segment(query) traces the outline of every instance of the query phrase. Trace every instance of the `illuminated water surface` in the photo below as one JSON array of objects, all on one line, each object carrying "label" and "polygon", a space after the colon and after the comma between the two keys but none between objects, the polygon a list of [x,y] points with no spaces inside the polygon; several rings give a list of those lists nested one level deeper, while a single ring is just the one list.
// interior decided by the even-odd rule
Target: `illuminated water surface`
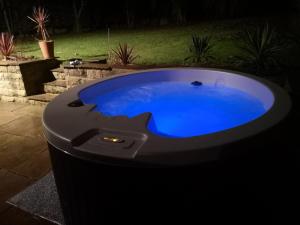
[{"label": "illuminated water surface", "polygon": [[[146,112],[152,112],[152,118],[148,124],[148,128],[151,132],[161,136],[176,137],[190,137],[212,133],[232,128],[249,122],[263,115],[266,111],[260,100],[240,90],[226,87],[217,87],[208,85],[194,86],[189,82],[167,81],[169,82],[155,82],[123,87],[119,89],[113,90],[104,94],[91,96],[85,95],[84,90],[80,95],[81,100],[86,104],[97,104],[95,110],[107,116],[115,116],[124,115],[129,117],[133,117]],[[100,88],[95,86],[90,88]]]}]

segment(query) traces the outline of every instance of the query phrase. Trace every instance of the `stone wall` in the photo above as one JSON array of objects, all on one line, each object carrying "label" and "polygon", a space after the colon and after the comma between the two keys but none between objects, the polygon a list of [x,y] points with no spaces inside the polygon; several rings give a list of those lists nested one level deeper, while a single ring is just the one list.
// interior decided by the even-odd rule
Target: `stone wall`
[{"label": "stone wall", "polygon": [[101,78],[105,78],[113,75],[130,72],[137,70],[135,69],[112,69],[109,65],[105,64],[85,63],[82,64],[77,66],[73,66],[65,65],[64,68],[64,72],[67,88],[70,88],[80,84],[83,84],[90,81]]},{"label": "stone wall", "polygon": [[26,96],[26,93],[24,84],[19,65],[15,63],[3,63],[3,61],[0,65],[0,96],[4,95],[9,96]]},{"label": "stone wall", "polygon": [[[44,99],[49,99],[50,102],[53,96],[53,95],[57,95],[72,87],[97,79],[105,78],[111,76],[138,70],[137,68],[111,68],[108,64],[103,64],[87,62],[76,66],[71,66],[68,64],[59,66],[59,61],[51,59],[53,60],[39,60],[22,62],[0,61],[0,100],[5,101],[27,102],[34,101],[48,102]],[[49,97],[51,94],[51,99]]]},{"label": "stone wall", "polygon": [[106,64],[100,64],[86,63],[73,67],[75,66],[64,66],[64,73],[65,75],[67,88],[70,88],[75,86],[81,84],[94,80],[94,79],[103,78],[107,76],[111,73],[112,69],[111,67]]},{"label": "stone wall", "polygon": [[13,61],[0,61],[0,98],[13,101],[15,99],[21,98],[27,96],[42,93],[43,91],[43,83],[51,81],[55,79],[50,70],[59,66],[59,61],[52,59],[50,60],[39,60],[19,62]]}]

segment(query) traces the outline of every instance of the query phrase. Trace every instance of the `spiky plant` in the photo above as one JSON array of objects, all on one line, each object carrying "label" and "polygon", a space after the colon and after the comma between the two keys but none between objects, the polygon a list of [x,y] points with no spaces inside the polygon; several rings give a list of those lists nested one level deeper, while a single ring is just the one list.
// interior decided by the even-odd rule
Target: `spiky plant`
[{"label": "spiky plant", "polygon": [[192,63],[206,63],[210,60],[215,58],[211,55],[211,51],[213,47],[213,45],[211,42],[211,37],[209,36],[204,36],[202,37],[197,34],[193,34],[192,37],[192,42],[189,48],[190,56],[189,56],[183,60],[186,61],[192,61]]},{"label": "spiky plant", "polygon": [[136,59],[138,56],[134,54],[133,49],[134,49],[133,47],[129,47],[127,43],[121,44],[120,42],[118,46],[116,49],[112,49],[114,56],[114,58],[116,62],[121,64],[124,65],[132,64]]},{"label": "spiky plant", "polygon": [[46,23],[47,23],[49,18],[49,14],[47,12],[44,8],[39,6],[39,7],[36,8],[36,7],[33,8],[33,12],[32,17],[28,16],[27,17],[36,24],[37,33],[41,40],[46,41],[48,40],[49,36],[49,35],[46,28]]},{"label": "spiky plant", "polygon": [[14,49],[14,36],[12,34],[8,33],[6,33],[2,32],[0,36],[0,51],[3,56],[4,60],[7,60],[8,58],[12,53]]},{"label": "spiky plant", "polygon": [[283,51],[287,46],[278,36],[275,30],[268,25],[270,24],[265,24],[264,26],[260,26],[253,29],[247,29],[242,32],[237,37],[243,42],[238,46],[241,51],[241,56],[236,56],[237,64],[247,68],[251,70],[256,74],[265,75],[272,73],[276,69],[280,67],[280,57]]}]

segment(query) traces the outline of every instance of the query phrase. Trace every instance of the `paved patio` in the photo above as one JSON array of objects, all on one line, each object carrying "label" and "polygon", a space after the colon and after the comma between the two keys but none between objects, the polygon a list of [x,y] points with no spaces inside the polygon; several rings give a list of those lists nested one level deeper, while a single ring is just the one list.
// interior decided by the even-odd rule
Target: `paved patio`
[{"label": "paved patio", "polygon": [[42,133],[42,129],[41,118],[44,107],[42,106],[37,106],[21,104],[0,102],[0,225],[45,225],[50,223],[34,217],[12,206],[8,205],[5,201],[48,173],[51,168],[47,149],[47,145]]},{"label": "paved patio", "polygon": [[[43,136],[42,131],[41,117],[44,107],[40,106],[0,102],[0,225],[49,225],[53,224],[35,217],[4,202],[21,191],[48,173],[51,168],[46,142]],[[298,222],[292,224],[298,224],[299,220],[298,216],[299,210],[298,203],[300,198],[299,193],[300,188],[298,183],[299,171],[299,134],[298,130],[300,125],[300,97],[293,97],[294,103],[292,112],[289,119],[283,127],[279,138],[274,137],[274,153],[269,158],[260,160],[264,164],[266,164],[266,170],[261,173],[255,174],[254,181],[258,180],[258,183],[252,183],[250,178],[249,185],[250,189],[259,189],[259,204],[264,204],[269,207],[273,214],[272,219],[280,221],[283,220]],[[254,158],[259,159],[260,155]]]}]

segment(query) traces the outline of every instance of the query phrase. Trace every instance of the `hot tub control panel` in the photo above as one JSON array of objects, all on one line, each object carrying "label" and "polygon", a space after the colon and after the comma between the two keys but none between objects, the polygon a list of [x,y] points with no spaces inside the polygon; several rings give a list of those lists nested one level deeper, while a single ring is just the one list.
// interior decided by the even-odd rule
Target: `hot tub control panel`
[{"label": "hot tub control panel", "polygon": [[118,144],[123,143],[126,141],[117,137],[102,137],[101,140],[105,142]]}]

